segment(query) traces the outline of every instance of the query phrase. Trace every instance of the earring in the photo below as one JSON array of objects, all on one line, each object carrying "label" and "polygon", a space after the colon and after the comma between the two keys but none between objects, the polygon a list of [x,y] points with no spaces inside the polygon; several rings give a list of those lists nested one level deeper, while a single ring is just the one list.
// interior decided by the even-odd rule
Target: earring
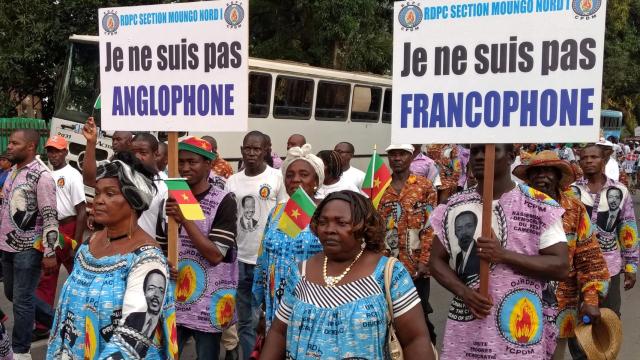
[{"label": "earring", "polygon": [[361,244],[361,248],[363,251],[366,247],[366,243],[364,238],[363,237]]}]

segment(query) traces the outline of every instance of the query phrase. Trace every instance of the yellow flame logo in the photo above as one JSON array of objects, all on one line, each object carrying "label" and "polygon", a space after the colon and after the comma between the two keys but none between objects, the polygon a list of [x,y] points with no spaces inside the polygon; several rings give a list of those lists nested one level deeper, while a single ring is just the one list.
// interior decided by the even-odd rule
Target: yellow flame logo
[{"label": "yellow flame logo", "polygon": [[522,344],[527,344],[533,340],[537,332],[540,325],[540,320],[530,300],[526,298],[522,298],[515,304],[509,320],[509,329],[515,341]]},{"label": "yellow flame logo", "polygon": [[178,275],[177,281],[176,292],[176,297],[179,302],[184,302],[188,300],[195,290],[196,286],[196,274],[194,270],[191,266],[186,266],[181,269]]}]

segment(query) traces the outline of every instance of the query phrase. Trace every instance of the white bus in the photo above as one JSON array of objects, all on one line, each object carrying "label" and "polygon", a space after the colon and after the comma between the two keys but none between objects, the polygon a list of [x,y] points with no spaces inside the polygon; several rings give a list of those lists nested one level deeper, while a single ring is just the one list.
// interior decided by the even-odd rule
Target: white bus
[{"label": "white bus", "polygon": [[[286,156],[286,142],[289,135],[296,133],[304,135],[316,152],[325,149],[332,149],[339,141],[350,141],[354,146],[356,151],[352,165],[364,170],[375,144],[382,150],[390,143],[391,101],[391,77],[360,73],[331,70],[287,61],[274,61],[249,58],[249,130],[258,130],[271,136],[274,151],[282,157]],[[81,126],[90,115],[100,124],[99,110],[94,112],[93,107],[100,90],[98,36],[72,35],[64,70],[57,84],[54,115],[50,124],[51,134],[63,135],[69,142],[69,162],[78,168],[83,157],[85,141],[81,133]],[[240,148],[245,133],[211,133],[207,134],[217,138],[220,156],[235,164],[241,157]],[[98,145],[97,160],[107,159],[111,153],[111,132],[102,132]],[[206,135],[202,133],[193,133],[199,136]]]}]

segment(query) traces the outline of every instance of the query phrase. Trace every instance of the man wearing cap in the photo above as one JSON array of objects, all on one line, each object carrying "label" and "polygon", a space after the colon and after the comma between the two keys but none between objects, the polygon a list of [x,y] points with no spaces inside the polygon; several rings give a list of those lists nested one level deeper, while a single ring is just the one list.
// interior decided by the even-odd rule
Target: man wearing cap
[{"label": "man wearing cap", "polygon": [[389,256],[397,257],[403,264],[412,276],[416,288],[421,300],[425,317],[432,339],[435,344],[435,334],[433,326],[428,319],[428,315],[432,310],[429,304],[430,283],[428,267],[429,257],[433,233],[428,224],[430,213],[437,204],[437,194],[432,182],[424,177],[411,174],[410,167],[413,159],[414,147],[410,144],[397,144],[389,146],[386,150],[392,173],[391,185],[386,189],[379,203],[378,211],[386,226],[385,241],[386,251]]},{"label": "man wearing cap", "polygon": [[[53,169],[51,174],[56,185],[56,197],[59,231],[67,237],[74,240],[78,243],[82,242],[86,221],[86,202],[82,175],[77,170],[67,163],[66,158],[68,154],[68,142],[62,137],[57,135],[48,139],[45,145],[48,159]],[[56,250],[58,265],[54,271],[42,275],[35,295],[53,307],[55,299],[60,264],[64,265],[70,275],[73,264],[74,252],[71,241],[66,241],[63,248]],[[37,324],[34,334],[34,338],[41,338],[48,337],[48,329],[41,324]]]},{"label": "man wearing cap", "polygon": [[12,345],[15,360],[32,359],[29,353],[32,340],[32,334],[35,318],[47,326],[52,326],[52,314],[50,308],[35,297],[35,290],[43,269],[46,274],[56,270],[57,264],[55,249],[58,243],[58,218],[56,204],[56,191],[55,184],[49,170],[35,158],[40,137],[34,129],[17,129],[10,134],[7,155],[15,165],[3,188],[3,199],[0,211],[0,250],[2,250],[2,264],[4,276],[4,290],[7,297],[13,304],[14,326],[12,332]]},{"label": "man wearing cap", "polygon": [[252,290],[255,265],[257,261],[259,246],[270,211],[278,203],[284,201],[286,194],[281,172],[267,165],[264,158],[269,154],[265,136],[257,131],[251,131],[245,135],[241,149],[244,169],[233,175],[227,180],[227,190],[235,194],[238,204],[238,263],[239,267],[238,302],[238,333],[243,359],[248,359],[256,342],[257,309],[252,309]]},{"label": "man wearing cap", "polygon": [[604,148],[598,145],[591,144],[582,149],[579,163],[584,173],[584,178],[577,181],[572,188],[586,208],[592,223],[596,224],[595,231],[611,277],[609,293],[600,306],[612,309],[620,316],[621,299],[620,288],[623,276],[625,291],[633,288],[635,284],[638,265],[638,245],[637,228],[632,198],[627,188],[621,183],[606,176],[603,171],[609,155]]},{"label": "man wearing cap", "polygon": [[[587,316],[595,323],[600,317],[599,298],[606,295],[609,283],[609,274],[593,228],[585,207],[579,200],[569,194],[564,193],[575,180],[574,172],[570,163],[559,159],[556,153],[549,151],[542,151],[531,158],[528,162],[515,168],[513,174],[533,188],[547,194],[559,203],[566,212],[562,215],[564,232],[567,238],[569,261],[569,275],[566,280],[559,282],[556,292],[543,297],[545,309],[549,311],[546,315],[551,317],[553,330],[558,332],[558,341],[554,354],[552,348],[548,348],[554,359],[564,359],[564,355],[567,339],[575,337],[575,327],[583,316]],[[551,285],[548,290],[557,288]]]},{"label": "man wearing cap", "polygon": [[178,331],[178,347],[181,352],[191,337],[195,339],[197,359],[217,359],[220,351],[221,333],[235,322],[235,307],[238,276],[235,239],[236,235],[236,202],[232,193],[209,184],[209,174],[212,161],[215,157],[209,143],[199,138],[191,137],[179,143],[178,165],[180,176],[186,179],[191,191],[203,210],[206,219],[194,221],[185,219],[175,199],[171,198],[167,201],[166,214],[173,217],[180,226],[178,264],[178,274],[176,282],[176,308]]},{"label": "man wearing cap", "polygon": [[[565,280],[569,269],[566,240],[562,225],[562,215],[564,211],[557,202],[541,192],[524,185],[517,185],[512,181],[510,168],[515,156],[512,144],[496,144],[491,226],[494,236],[482,237],[483,200],[482,195],[485,157],[483,144],[472,144],[470,150],[470,166],[478,181],[478,186],[451,196],[445,204],[440,205],[431,213],[430,223],[435,233],[430,261],[431,275],[454,295],[446,322],[442,359],[483,359],[510,360],[525,355],[531,359],[545,359],[549,340],[545,337],[542,290],[549,280]],[[472,228],[476,251],[467,256],[467,262],[471,261],[470,257],[476,256],[490,264],[488,278],[489,288],[487,297],[478,291],[480,280],[478,264],[478,276],[469,276],[469,267],[455,268],[450,264],[450,259],[457,260],[465,245],[461,239],[467,237],[468,227]]]}]

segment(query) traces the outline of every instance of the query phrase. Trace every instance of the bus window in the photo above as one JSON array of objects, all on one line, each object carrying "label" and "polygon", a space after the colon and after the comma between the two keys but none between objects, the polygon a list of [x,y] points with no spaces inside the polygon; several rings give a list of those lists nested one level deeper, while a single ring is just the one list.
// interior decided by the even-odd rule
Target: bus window
[{"label": "bus window", "polygon": [[56,110],[55,116],[75,121],[84,123],[89,116],[93,115],[98,125],[99,120],[100,111],[94,111],[93,107],[96,99],[99,93],[99,48],[94,44],[72,43],[67,61],[65,72],[62,80],[62,84],[58,86],[56,97]]},{"label": "bus window", "polygon": [[320,81],[318,85],[318,90],[316,102],[315,114],[316,120],[337,121],[345,121],[347,116],[348,105],[350,93],[350,85],[342,83],[333,83],[324,81]]},{"label": "bus window", "polygon": [[267,117],[269,113],[271,89],[271,75],[267,73],[250,72],[249,77],[249,116],[254,117]]},{"label": "bus window", "polygon": [[378,122],[382,93],[382,89],[356,85],[354,87],[351,114],[351,120],[354,122]]},{"label": "bus window", "polygon": [[281,76],[276,77],[276,84],[274,98],[274,117],[279,118],[304,119],[309,119],[311,115],[311,110],[312,106],[314,81],[309,79]]},{"label": "bus window", "polygon": [[390,89],[386,89],[385,92],[383,105],[382,116],[382,122],[385,123],[391,123],[392,100],[392,90]]}]

